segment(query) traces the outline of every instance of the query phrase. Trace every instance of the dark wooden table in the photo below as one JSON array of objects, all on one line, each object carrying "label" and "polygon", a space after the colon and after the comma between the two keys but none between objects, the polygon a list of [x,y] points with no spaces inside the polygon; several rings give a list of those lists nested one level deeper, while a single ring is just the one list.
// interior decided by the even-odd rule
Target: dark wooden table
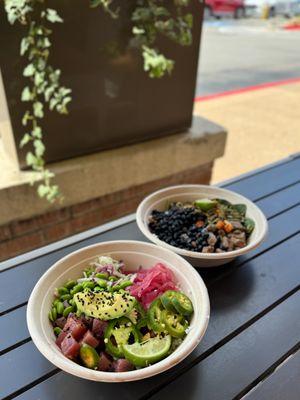
[{"label": "dark wooden table", "polygon": [[74,250],[96,242],[115,239],[130,239],[143,240],[132,215],[10,260],[0,264],[0,399],[42,400],[145,399],[188,399],[221,400],[246,398],[250,400],[300,400],[300,197],[300,155],[295,155],[280,162],[237,178],[220,186],[234,190],[253,200],[264,212],[268,218],[270,231],[266,242],[254,251],[221,268],[199,271],[208,286],[211,303],[211,318],[207,332],[202,342],[192,354],[178,366],[160,375],[143,381],[120,384],[109,384],[86,381],[60,371],[47,361],[36,349],[29,336],[25,321],[26,303],[33,287],[42,274],[58,259]]}]

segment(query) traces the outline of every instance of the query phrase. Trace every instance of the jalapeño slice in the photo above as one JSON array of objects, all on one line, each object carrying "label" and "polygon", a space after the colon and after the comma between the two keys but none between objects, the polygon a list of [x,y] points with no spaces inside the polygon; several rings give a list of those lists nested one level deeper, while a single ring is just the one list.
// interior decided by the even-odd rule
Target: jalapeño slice
[{"label": "jalape\u00f1o slice", "polygon": [[167,310],[163,310],[161,314],[161,317],[166,329],[171,336],[177,338],[182,338],[186,333],[186,329],[188,328],[188,324],[183,315],[177,314]]},{"label": "jalape\u00f1o slice", "polygon": [[87,344],[82,344],[81,348],[80,349],[80,357],[82,361],[85,366],[92,369],[96,369],[98,365],[99,361],[99,356],[95,349]]},{"label": "jalape\u00f1o slice", "polygon": [[161,318],[161,314],[164,309],[164,308],[161,302],[160,298],[158,298],[152,302],[149,309],[148,314],[149,323],[153,331],[157,332],[161,332],[165,331],[164,323],[162,322]]},{"label": "jalape\u00f1o slice", "polygon": [[135,327],[129,319],[125,317],[124,317],[110,321],[106,329],[104,334],[105,340],[106,351],[113,356],[118,358],[122,358],[124,356],[122,346],[126,344],[131,344],[139,342],[139,335]]},{"label": "jalape\u00f1o slice", "polygon": [[187,316],[188,316],[192,315],[193,311],[193,305],[191,301],[184,293],[176,291],[173,291],[169,290],[171,291],[166,291],[161,297],[161,301],[165,308],[170,311],[177,312],[182,315]]}]

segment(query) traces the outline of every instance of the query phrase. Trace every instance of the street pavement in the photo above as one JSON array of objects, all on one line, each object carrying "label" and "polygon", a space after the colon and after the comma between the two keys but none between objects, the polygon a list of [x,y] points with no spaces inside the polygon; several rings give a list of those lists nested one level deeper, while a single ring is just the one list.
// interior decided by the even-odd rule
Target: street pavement
[{"label": "street pavement", "polygon": [[200,54],[200,60],[198,72],[198,80],[196,90],[196,96],[211,94],[238,89],[263,83],[278,81],[296,77],[300,77],[300,31],[286,31],[280,28],[284,20],[273,19],[268,21],[249,19],[238,20],[227,19],[204,21]]}]

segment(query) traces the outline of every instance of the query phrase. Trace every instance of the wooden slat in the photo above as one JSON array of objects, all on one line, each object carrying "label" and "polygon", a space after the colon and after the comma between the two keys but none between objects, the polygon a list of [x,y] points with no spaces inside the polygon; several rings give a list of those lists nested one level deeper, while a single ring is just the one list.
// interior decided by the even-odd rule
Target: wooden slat
[{"label": "wooden slat", "polygon": [[13,350],[5,354],[0,357],[0,378],[1,398],[4,398],[15,391],[33,381],[41,376],[41,373],[46,374],[53,370],[53,365],[48,362],[45,358],[41,356],[34,346],[32,342],[29,342],[20,347]]},{"label": "wooden slat", "polygon": [[185,373],[154,396],[153,400],[159,399],[170,400],[176,398],[184,398],[187,387],[190,388],[188,396],[189,400],[207,399],[212,400],[229,400],[234,398],[242,389],[253,381],[270,366],[300,342],[300,318],[295,318],[300,306],[300,291],[292,296],[228,343],[223,346],[217,351]]},{"label": "wooden slat", "polygon": [[[158,400],[171,400],[185,398],[192,400],[206,399],[213,400],[230,400],[249,382],[291,348],[299,341],[300,320],[293,318],[300,306],[300,294],[297,293],[269,313],[199,364],[194,367],[164,389],[158,392],[154,398]],[[104,384],[98,384],[81,380],[63,373],[60,373],[22,394],[18,399],[23,400],[41,399],[46,400],[63,400],[67,398],[78,399],[86,398],[90,400],[116,398],[121,395],[123,400],[140,399],[143,394],[148,399],[147,392],[153,378],[140,382],[134,382],[120,385]]]},{"label": "wooden slat", "polygon": [[24,340],[29,338],[29,333],[27,328],[26,319],[26,305],[0,317],[0,353],[6,349]]},{"label": "wooden slat", "polygon": [[267,218],[271,217],[271,216],[281,212],[286,209],[299,204],[300,200],[300,183],[298,183],[263,199],[256,202],[256,205],[261,208]]},{"label": "wooden slat", "polygon": [[[299,263],[294,263],[284,268],[282,261],[288,257],[296,260],[300,243],[300,234],[298,236],[274,248],[269,252],[251,261],[236,271],[233,275],[215,283],[209,290],[212,310],[209,326],[204,339],[192,355],[177,367],[158,376],[143,382],[135,382],[123,387],[123,391],[128,391],[128,396],[132,395],[136,399],[145,392],[158,386],[163,382],[172,378],[172,376],[202,354],[215,346],[234,331],[240,329],[258,314],[262,312],[267,308],[300,284],[300,270]],[[39,374],[40,378],[49,371],[49,365],[38,366],[29,359],[23,359],[23,345],[12,355],[15,367],[8,373],[14,373],[17,382],[24,369],[32,371],[32,380],[28,379],[28,384],[34,381]],[[31,350],[37,358],[38,352],[32,344],[26,344],[25,346],[31,345]],[[81,381],[87,393],[89,393],[89,384]],[[3,361],[3,355],[0,359],[0,372]],[[118,389],[114,386],[116,396]],[[2,386],[1,377],[0,373],[0,387]],[[22,383],[17,388],[22,389]],[[39,354],[40,359],[44,358]]]},{"label": "wooden slat", "polygon": [[261,172],[260,174],[254,174],[246,178],[231,184],[225,188],[238,192],[251,199],[257,199],[268,194],[279,190],[283,187],[294,183],[299,181],[300,177],[300,158],[296,158],[290,162],[273,168],[269,170]]},{"label": "wooden slat", "polygon": [[257,386],[249,393],[243,397],[243,400],[299,400],[300,396],[300,351],[297,352],[284,361],[278,368],[278,369]]}]

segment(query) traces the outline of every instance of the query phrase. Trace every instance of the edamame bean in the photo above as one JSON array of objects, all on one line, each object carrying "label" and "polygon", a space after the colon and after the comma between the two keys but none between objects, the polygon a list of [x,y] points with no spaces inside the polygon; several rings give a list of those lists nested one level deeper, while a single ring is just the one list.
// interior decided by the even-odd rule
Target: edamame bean
[{"label": "edamame bean", "polygon": [[50,321],[54,322],[53,316],[51,310],[48,315],[48,317],[50,320]]},{"label": "edamame bean", "polygon": [[98,273],[95,275],[97,278],[104,279],[108,279],[109,275],[108,273]]},{"label": "edamame bean", "polygon": [[64,306],[62,302],[58,302],[56,305],[57,314],[62,315],[64,311]]},{"label": "edamame bean", "polygon": [[69,280],[65,285],[66,288],[68,289],[72,289],[77,283],[77,282],[73,280]]},{"label": "edamame bean", "polygon": [[69,294],[69,292],[67,288],[65,287],[61,287],[57,289],[57,291],[60,296],[65,294]]},{"label": "edamame bean", "polygon": [[107,279],[110,281],[117,281],[118,279],[118,278],[114,276],[111,276]]},{"label": "edamame bean", "polygon": [[74,307],[72,306],[70,306],[66,308],[63,313],[63,316],[66,317],[72,312],[74,311]]},{"label": "edamame bean", "polygon": [[77,293],[83,290],[83,288],[82,284],[76,284],[78,285],[74,286],[70,293],[72,296]]},{"label": "edamame bean", "polygon": [[71,299],[68,301],[70,305],[74,305],[74,301],[75,300]]},{"label": "edamame bean", "polygon": [[107,287],[107,281],[103,279],[98,279],[97,281],[97,285],[100,287],[105,288]]},{"label": "edamame bean", "polygon": [[82,285],[84,289],[89,288],[89,289],[93,289],[95,287],[95,283],[91,282],[84,282]]},{"label": "edamame bean", "polygon": [[104,289],[98,286],[97,285],[94,289],[94,292],[100,292],[104,290]]},{"label": "edamame bean", "polygon": [[120,289],[125,289],[127,287],[132,285],[133,283],[131,281],[127,280],[128,281],[125,281],[121,283],[120,283],[119,287],[120,285]]},{"label": "edamame bean", "polygon": [[56,320],[57,316],[57,312],[56,307],[53,307],[51,311],[53,320],[52,321]]},{"label": "edamame bean", "polygon": [[64,301],[67,300],[71,299],[73,297],[69,294],[64,294],[66,295],[62,295],[60,298],[60,300]]},{"label": "edamame bean", "polygon": [[113,285],[115,286],[111,286],[111,291],[114,292],[120,290],[121,286],[120,288],[120,285]]},{"label": "edamame bean", "polygon": [[62,331],[62,329],[58,327],[55,327],[53,330],[55,335],[58,336],[59,336],[59,335]]},{"label": "edamame bean", "polygon": [[60,300],[59,299],[55,299],[52,304],[54,306],[58,305],[57,304]]}]

